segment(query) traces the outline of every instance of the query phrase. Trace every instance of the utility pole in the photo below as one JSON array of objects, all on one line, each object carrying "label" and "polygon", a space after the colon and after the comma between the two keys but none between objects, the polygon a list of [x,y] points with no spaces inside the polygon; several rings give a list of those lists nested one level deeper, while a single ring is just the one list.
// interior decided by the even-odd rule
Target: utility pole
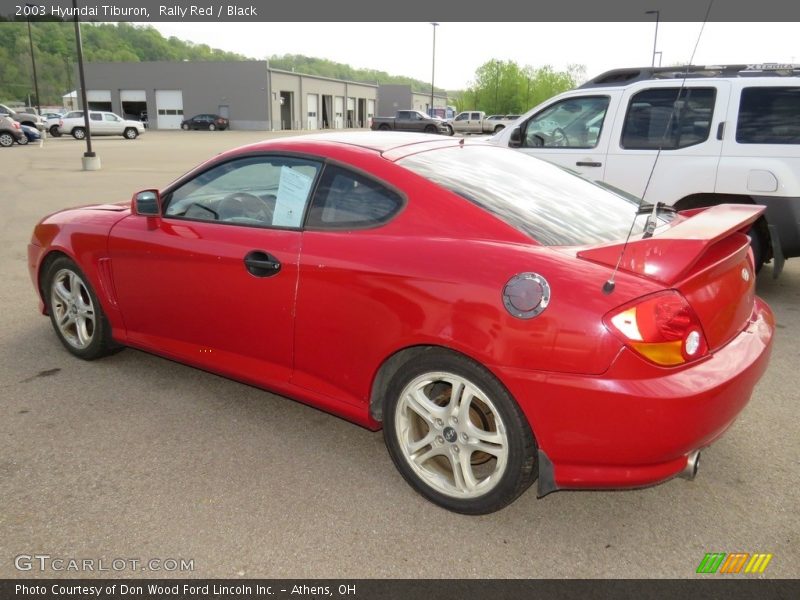
[{"label": "utility pole", "polygon": [[86,151],[82,158],[82,162],[83,170],[99,170],[101,165],[99,157],[92,151],[89,113],[82,48],[82,42],[79,19],[79,13],[77,5],[77,0],[73,0],[74,13],[74,23],[79,73],[82,104],[86,137]]},{"label": "utility pole", "polygon": [[436,35],[436,29],[439,25],[439,23],[432,22],[430,23],[433,27],[433,39],[432,62],[432,74],[431,93],[430,116],[433,117],[434,115],[433,111],[434,105],[434,94],[435,64]]}]

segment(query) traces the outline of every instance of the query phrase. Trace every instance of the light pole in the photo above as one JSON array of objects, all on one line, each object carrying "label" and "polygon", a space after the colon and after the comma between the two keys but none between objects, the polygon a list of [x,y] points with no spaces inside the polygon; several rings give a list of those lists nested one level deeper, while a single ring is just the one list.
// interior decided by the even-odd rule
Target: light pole
[{"label": "light pole", "polygon": [[77,5],[77,0],[73,0],[74,14],[74,24],[76,40],[77,55],[79,71],[81,98],[84,120],[87,149],[82,158],[82,162],[83,170],[99,170],[101,165],[99,157],[92,151],[91,138],[91,133],[89,125],[89,111],[86,88],[82,48],[82,41],[79,20],[79,13]]},{"label": "light pole", "polygon": [[434,115],[433,109],[434,107],[434,90],[435,68],[435,59],[436,37],[436,28],[440,23],[432,22],[430,23],[433,27],[433,39],[432,62],[432,72],[431,95],[430,116],[433,117]]},{"label": "light pole", "polygon": [[655,58],[657,53],[656,49],[657,43],[658,30],[660,14],[660,10],[650,10],[645,12],[646,15],[655,14],[656,18],[655,23],[655,27],[654,42],[652,60],[651,66],[654,67],[655,65]]},{"label": "light pole", "polygon": [[[33,74],[34,85],[36,97],[36,103],[37,113],[41,116],[40,98],[38,86],[38,82],[32,37],[32,32],[31,27],[30,16],[28,16],[27,22],[29,38],[29,42],[31,55]],[[26,6],[31,7],[34,5],[26,4]]]}]

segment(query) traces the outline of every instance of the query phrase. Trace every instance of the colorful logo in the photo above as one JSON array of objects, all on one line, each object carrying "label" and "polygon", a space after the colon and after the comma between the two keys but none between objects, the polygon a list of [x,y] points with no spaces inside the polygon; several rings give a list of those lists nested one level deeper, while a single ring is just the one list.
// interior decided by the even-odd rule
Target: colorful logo
[{"label": "colorful logo", "polygon": [[733,574],[746,573],[750,574],[763,573],[766,569],[774,554],[760,553],[733,553],[729,554],[723,553],[707,553],[699,565],[696,572],[703,574]]}]

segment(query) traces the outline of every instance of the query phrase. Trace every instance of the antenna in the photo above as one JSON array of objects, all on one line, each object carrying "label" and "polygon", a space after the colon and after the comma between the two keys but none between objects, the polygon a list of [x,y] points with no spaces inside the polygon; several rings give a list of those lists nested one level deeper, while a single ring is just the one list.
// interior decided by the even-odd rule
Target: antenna
[{"label": "antenna", "polygon": [[[679,89],[663,134],[642,195],[642,204],[648,190],[665,141],[681,103],[681,96],[684,90],[690,67],[693,63],[695,55],[712,7],[714,0],[709,0],[703,23],[700,30],[691,56],[686,66]],[[630,239],[636,219],[639,215],[638,210],[634,217],[614,269],[610,278],[603,284],[602,291],[607,295],[613,292],[615,288],[615,278]],[[658,210],[662,203],[654,202],[652,206],[652,212],[648,217],[644,228],[643,239],[651,238],[656,227]]]}]

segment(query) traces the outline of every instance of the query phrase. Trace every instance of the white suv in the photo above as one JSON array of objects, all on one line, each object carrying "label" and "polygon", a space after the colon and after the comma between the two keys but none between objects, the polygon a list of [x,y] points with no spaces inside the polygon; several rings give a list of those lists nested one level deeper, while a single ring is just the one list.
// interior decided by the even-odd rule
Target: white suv
[{"label": "white suv", "polygon": [[727,203],[753,203],[766,206],[765,215],[749,230],[757,266],[774,258],[773,276],[779,275],[786,257],[800,256],[800,65],[764,64],[619,69],[605,73],[576,89],[550,99],[527,112],[515,127],[510,127],[491,138],[491,142],[517,148],[641,197],[646,189],[645,202],[661,202],[682,210]]},{"label": "white suv", "polygon": [[[108,135],[121,135],[128,139],[133,139],[146,131],[142,122],[130,120],[126,120],[111,112],[95,111],[89,110],[90,131],[93,136]],[[83,111],[72,111],[60,119],[58,125],[58,134],[71,135],[77,139],[85,139],[86,131]]]}]

